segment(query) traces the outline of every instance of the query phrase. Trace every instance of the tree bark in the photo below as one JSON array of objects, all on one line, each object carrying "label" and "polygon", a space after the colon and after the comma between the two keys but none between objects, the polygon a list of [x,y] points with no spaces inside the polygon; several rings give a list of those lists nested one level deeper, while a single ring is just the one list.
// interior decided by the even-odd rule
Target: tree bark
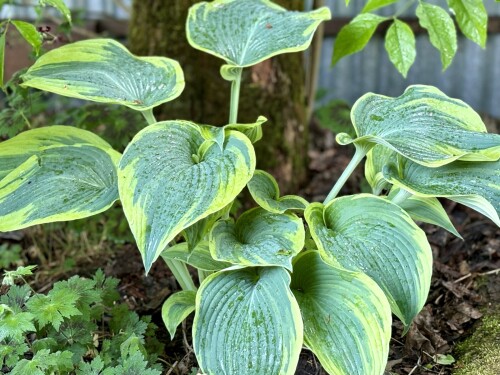
[{"label": "tree bark", "polygon": [[[263,125],[263,139],[255,144],[258,168],[265,169],[276,177],[283,193],[296,192],[307,176],[308,131],[305,122],[306,116],[304,82],[303,53],[293,53],[276,57],[244,70],[238,118],[238,122],[254,122],[260,114],[268,118],[268,122]],[[137,55],[154,55],[165,56],[178,60],[184,71],[186,82],[186,89],[179,98],[162,106],[155,112],[158,119],[187,119],[196,122],[214,125],[223,125],[227,123],[229,114],[230,83],[222,79],[219,73],[220,67],[225,61],[194,49],[187,42],[185,31],[185,23],[189,7],[200,0],[134,0],[129,34],[130,50]],[[288,9],[299,10],[303,8],[303,0],[275,1]]]}]

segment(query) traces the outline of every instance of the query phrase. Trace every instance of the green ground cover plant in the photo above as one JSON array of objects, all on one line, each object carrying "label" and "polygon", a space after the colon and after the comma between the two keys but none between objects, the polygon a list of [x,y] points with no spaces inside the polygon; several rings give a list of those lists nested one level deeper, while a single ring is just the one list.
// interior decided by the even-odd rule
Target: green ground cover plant
[{"label": "green ground cover plant", "polygon": [[[34,265],[5,272],[2,285],[10,286],[8,292],[0,297],[0,360],[7,372],[13,375],[76,374],[87,375],[94,374],[113,375],[136,374],[160,375],[162,367],[155,362],[162,346],[153,336],[156,327],[147,316],[141,318],[124,304],[117,303],[120,297],[116,289],[119,281],[114,278],[107,278],[100,269],[89,279],[75,276],[67,280],[54,283],[53,288],[46,294],[35,293],[26,282],[26,278],[33,274]],[[16,285],[17,280],[24,281],[23,286]]]},{"label": "green ground cover plant", "polygon": [[[355,156],[323,202],[309,202],[295,195],[281,196],[273,176],[257,169],[253,144],[265,136],[265,117],[248,124],[238,123],[238,104],[242,70],[280,53],[306,50],[319,23],[331,18],[327,7],[308,12],[290,12],[266,0],[218,0],[196,4],[190,10],[185,28],[191,46],[224,59],[220,75],[232,83],[229,121],[220,127],[180,120],[156,122],[152,108],[179,97],[185,84],[181,65],[166,57],[135,57],[114,40],[98,39],[72,43],[46,53],[21,77],[23,85],[74,98],[125,106],[143,114],[149,125],[137,133],[122,154],[92,132],[68,126],[56,125],[26,131],[0,144],[0,232],[20,229],[37,224],[83,218],[108,210],[119,199],[142,257],[146,274],[160,257],[168,265],[183,290],[168,297],[161,314],[172,337],[181,321],[194,312],[192,335],[197,362],[204,374],[294,374],[303,344],[312,350],[328,373],[358,375],[383,374],[387,360],[393,313],[408,328],[425,303],[429,290],[432,270],[432,252],[426,237],[414,220],[433,223],[459,236],[437,198],[446,198],[476,209],[500,226],[500,135],[488,133],[479,115],[463,101],[451,98],[432,86],[412,85],[400,97],[392,98],[370,93],[360,98],[350,111],[354,132],[337,134],[338,144],[355,146]],[[356,166],[366,158],[365,174],[373,193],[338,197],[339,191]],[[245,187],[258,205],[235,218],[229,213],[233,202]],[[44,327],[62,323],[48,316],[36,321]],[[197,268],[199,280],[193,280],[187,266]],[[69,306],[67,318],[78,314]]]}]

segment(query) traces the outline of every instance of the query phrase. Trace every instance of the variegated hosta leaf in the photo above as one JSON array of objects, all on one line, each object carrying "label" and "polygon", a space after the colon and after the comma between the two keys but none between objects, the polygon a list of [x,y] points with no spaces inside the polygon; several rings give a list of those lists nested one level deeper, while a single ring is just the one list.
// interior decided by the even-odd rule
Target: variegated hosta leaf
[{"label": "variegated hosta leaf", "polygon": [[317,251],[309,251],[299,255],[294,261],[291,287],[300,307],[304,323],[304,342],[316,354],[325,370],[331,374],[348,375],[382,374],[386,366],[391,334],[391,311],[390,306],[383,292],[374,281],[361,272],[354,272],[331,266],[323,262]]},{"label": "variegated hosta leaf", "polygon": [[219,211],[209,215],[183,230],[182,234],[188,246],[188,250],[191,251],[202,241],[203,241],[210,232],[216,221],[225,215],[229,215],[232,206],[232,202]]},{"label": "variegated hosta leaf", "polygon": [[247,185],[250,192],[253,198],[261,207],[270,212],[277,213],[283,213],[288,210],[304,210],[309,203],[302,197],[291,195],[280,197],[279,187],[273,176],[266,172],[261,170],[256,170],[252,178]]},{"label": "variegated hosta leaf", "polygon": [[201,270],[210,271],[218,271],[230,267],[231,263],[216,260],[212,258],[209,247],[208,241],[201,241],[191,250],[186,242],[180,243],[165,249],[161,254],[162,258],[169,260],[176,260],[181,261]]},{"label": "variegated hosta leaf", "polygon": [[145,267],[147,271],[172,239],[184,229],[214,212],[221,210],[233,200],[251,178],[255,168],[255,153],[252,145],[246,136],[236,131],[227,131],[222,150],[215,140],[204,138],[209,136],[207,132],[202,132],[202,126],[186,121],[167,121],[148,126],[136,135],[125,151],[119,165],[119,191],[125,213],[142,255]]},{"label": "variegated hosta leaf", "polygon": [[394,314],[407,326],[424,305],[429,290],[432,271],[432,253],[424,232],[416,225],[408,214],[398,206],[382,198],[367,194],[360,194],[335,199],[325,206],[319,203],[310,204],[305,212],[305,217],[323,259],[334,266],[340,266],[350,270],[363,272],[372,278],[386,294]]},{"label": "variegated hosta leaf", "polygon": [[247,124],[236,123],[234,124],[229,124],[223,127],[226,130],[236,130],[246,135],[250,139],[252,143],[255,143],[261,139],[263,134],[262,131],[262,124],[266,122],[267,118],[263,116],[259,116],[255,123]]},{"label": "variegated hosta leaf", "polygon": [[163,304],[161,313],[163,321],[171,337],[171,340],[173,340],[178,325],[192,313],[195,309],[196,291],[180,291],[169,296]]},{"label": "variegated hosta leaf", "polygon": [[385,165],[391,162],[397,162],[398,158],[402,158],[401,155],[389,148],[381,145],[375,145],[367,154],[365,164],[365,177],[372,188],[374,194],[379,195],[384,190],[388,190],[391,185],[383,176],[382,170]]},{"label": "variegated hosta leaf", "polygon": [[90,216],[106,210],[118,199],[116,166],[121,155],[102,139],[87,131],[67,126],[51,126],[24,132],[13,138],[0,144],[0,231],[9,231],[43,223],[78,219]]},{"label": "variegated hosta leaf", "polygon": [[133,55],[121,44],[111,39],[92,39],[83,41],[72,43],[48,52],[38,59],[35,63],[22,77],[24,86],[32,87],[65,96],[98,102],[124,105],[135,110],[143,111],[172,100],[179,96],[184,88],[184,78],[182,70],[177,61],[162,57],[137,57]]},{"label": "variegated hosta leaf", "polygon": [[493,162],[465,162],[459,161],[437,168],[425,168],[406,159],[398,168],[394,165],[390,165],[384,169],[384,177],[390,182],[418,196],[431,197],[444,197],[470,207],[486,216],[500,226],[500,160]]},{"label": "variegated hosta leaf", "polygon": [[425,166],[436,167],[450,163],[458,159],[472,161],[488,161],[497,160],[500,156],[500,135],[486,133],[485,127],[478,114],[462,101],[450,98],[437,89],[430,86],[416,85],[408,88],[402,96],[396,98],[392,98],[370,93],[363,96],[354,105],[351,114],[352,121],[358,137],[354,140],[345,134],[338,134],[337,139],[342,145],[354,142],[358,144],[381,144],[392,149],[405,157]]},{"label": "variegated hosta leaf", "polygon": [[230,271],[224,271],[210,275],[201,285],[196,298],[196,311],[193,326],[193,344],[197,359],[203,373],[209,375],[231,374],[246,375],[294,375],[303,339],[303,324],[298,304],[289,288],[290,278],[289,274],[285,269],[278,267],[257,267]]},{"label": "variegated hosta leaf", "polygon": [[190,7],[186,28],[187,37],[190,44],[195,48],[209,53],[225,60],[230,66],[243,67],[250,66],[276,55],[289,52],[303,51],[309,46],[316,29],[321,22],[331,18],[329,9],[325,7],[309,12],[303,12],[289,11],[267,0],[217,0],[210,2],[201,2]]},{"label": "variegated hosta leaf", "polygon": [[291,259],[303,249],[305,238],[305,230],[301,219],[295,215],[290,213],[278,214],[269,212],[261,208],[257,207],[246,212],[240,216],[236,223],[229,221],[220,221],[214,226],[210,235],[210,250],[213,257],[218,260],[229,262],[236,265],[253,266],[281,266],[291,270]]},{"label": "variegated hosta leaf", "polygon": [[415,220],[439,226],[443,228],[458,237],[462,238],[455,228],[448,215],[437,198],[431,197],[411,196],[411,197],[397,204],[402,208]]}]

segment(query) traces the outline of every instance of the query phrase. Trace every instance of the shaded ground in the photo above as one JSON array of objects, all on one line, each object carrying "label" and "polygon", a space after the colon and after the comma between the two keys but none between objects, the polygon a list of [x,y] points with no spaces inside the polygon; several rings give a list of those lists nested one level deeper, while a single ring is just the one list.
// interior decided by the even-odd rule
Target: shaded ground
[{"label": "shaded ground", "polygon": [[[443,364],[447,354],[458,355],[453,352],[456,344],[471,335],[476,324],[484,314],[498,307],[500,300],[500,232],[492,222],[471,210],[444,200],[445,207],[463,240],[457,238],[442,229],[428,225],[422,226],[428,236],[434,255],[434,270],[430,295],[424,309],[417,317],[407,335],[402,338],[402,324],[398,321],[393,322],[393,334],[387,371],[393,374],[451,374],[453,365]],[[160,327],[156,333],[159,339],[167,345],[163,359],[167,374],[189,374],[195,363],[187,333],[190,327],[190,321],[179,330],[175,339],[171,342],[161,320],[161,306],[166,297],[177,290],[176,281],[162,261],[156,262],[149,275],[145,276],[141,259],[134,245],[113,242],[111,249],[95,239],[90,239],[85,235],[72,239],[62,232],[50,237],[37,229],[1,236],[0,242],[19,243],[26,249],[23,254],[26,264],[43,264],[32,284],[36,290],[45,291],[56,281],[77,273],[83,276],[90,275],[96,268],[102,268],[107,275],[118,277],[121,281],[119,289],[124,301],[137,313],[152,315],[155,323]],[[310,156],[311,181],[302,193],[310,200],[322,201],[335,180],[350,160],[351,148],[335,145],[333,135],[314,126]],[[309,351],[303,350],[297,373],[302,375],[325,374],[319,363]],[[351,178],[341,194],[359,193],[359,185],[364,186],[361,167]],[[71,259],[64,259],[69,247],[73,249]],[[49,243],[44,251],[40,247],[45,241]],[[74,251],[76,245],[82,246],[82,250]],[[47,257],[47,250],[52,254]]]}]

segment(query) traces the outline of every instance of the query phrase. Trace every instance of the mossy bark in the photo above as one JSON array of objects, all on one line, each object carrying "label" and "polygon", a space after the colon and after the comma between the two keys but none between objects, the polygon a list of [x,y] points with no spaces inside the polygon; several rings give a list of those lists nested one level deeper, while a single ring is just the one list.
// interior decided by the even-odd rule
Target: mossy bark
[{"label": "mossy bark", "polygon": [[[280,56],[244,70],[238,122],[254,122],[260,114],[266,116],[268,120],[263,129],[264,135],[263,139],[255,145],[258,159],[258,168],[267,170],[276,177],[283,193],[295,192],[304,181],[307,175],[307,159],[308,133],[305,121],[306,114],[305,105],[303,53],[295,53]],[[166,56],[178,60],[183,68],[186,79],[186,89],[179,98],[164,105],[155,112],[158,119],[189,119],[196,122],[215,125],[227,124],[229,112],[230,83],[222,79],[219,73],[220,67],[224,61],[193,49],[187,42],[185,32],[185,24],[188,8],[200,0],[134,0],[132,16],[129,32],[130,46],[132,52],[139,55],[155,55]],[[303,0],[275,0],[288,9],[300,10],[303,6]]]}]

